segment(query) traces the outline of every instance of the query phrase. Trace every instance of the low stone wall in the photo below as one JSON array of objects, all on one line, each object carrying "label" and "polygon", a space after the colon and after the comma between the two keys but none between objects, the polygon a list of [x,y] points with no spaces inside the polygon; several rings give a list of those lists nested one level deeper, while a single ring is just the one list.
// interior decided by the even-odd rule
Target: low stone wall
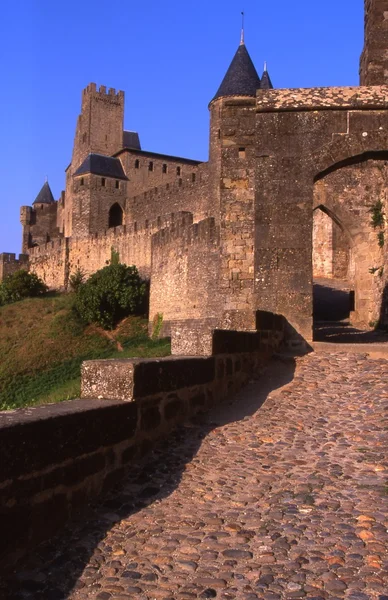
[{"label": "low stone wall", "polygon": [[[178,424],[221,401],[247,383],[254,372],[258,372],[268,356],[268,347],[261,334],[220,331],[214,334],[214,348],[216,355],[205,357],[175,357],[147,360],[140,359],[87,361],[82,366],[82,399],[51,405],[0,413],[0,433],[2,444],[0,471],[0,516],[1,520],[0,555],[1,569],[7,569],[40,542],[51,537],[90,502],[120,480],[131,462],[152,447],[156,440],[164,436]],[[280,343],[282,336],[275,332]]]}]

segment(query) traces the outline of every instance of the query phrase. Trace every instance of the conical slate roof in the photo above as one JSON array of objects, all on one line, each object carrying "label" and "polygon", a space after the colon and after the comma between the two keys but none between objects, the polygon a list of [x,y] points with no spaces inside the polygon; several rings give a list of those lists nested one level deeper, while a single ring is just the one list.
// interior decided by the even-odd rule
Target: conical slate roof
[{"label": "conical slate roof", "polygon": [[256,90],[260,88],[260,79],[244,43],[241,43],[213,100],[227,96],[247,96],[256,97]]},{"label": "conical slate roof", "polygon": [[265,65],[263,74],[261,79],[260,88],[261,89],[265,90],[266,89],[273,89],[273,85],[267,69],[266,65]]},{"label": "conical slate roof", "polygon": [[49,204],[55,202],[54,198],[49,185],[47,181],[46,181],[40,191],[35,200],[32,204]]}]

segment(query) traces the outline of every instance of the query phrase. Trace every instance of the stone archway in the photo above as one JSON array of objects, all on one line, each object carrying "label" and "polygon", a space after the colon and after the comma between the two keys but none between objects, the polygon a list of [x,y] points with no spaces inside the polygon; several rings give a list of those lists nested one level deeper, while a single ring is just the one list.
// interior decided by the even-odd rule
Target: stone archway
[{"label": "stone archway", "polygon": [[[371,211],[378,202],[382,202],[383,210],[387,215],[388,151],[369,150],[360,153],[360,140],[353,146],[348,142],[344,145],[343,141],[334,143],[326,148],[326,156],[321,153],[316,163],[323,168],[314,179],[314,197],[313,206],[315,210],[324,207],[326,215],[335,216],[336,227],[340,224],[343,233],[342,242],[348,240],[348,259],[346,259],[346,246],[337,243],[339,252],[337,257],[339,262],[342,251],[342,271],[347,260],[347,276],[351,286],[355,292],[355,310],[351,317],[352,323],[363,328],[372,327],[378,320],[381,309],[382,295],[387,276],[387,251],[379,245],[378,234],[371,221]],[[330,262],[330,255],[334,258],[335,244],[325,250],[324,229],[329,229],[328,222],[321,216],[320,230],[321,240],[321,258],[326,254],[326,264]],[[341,160],[333,162],[333,157]],[[335,227],[334,232],[339,233]],[[330,270],[330,266],[325,267]]]},{"label": "stone archway", "polygon": [[109,216],[108,227],[110,228],[117,227],[123,225],[124,217],[124,213],[122,208],[119,203],[114,203],[111,207],[109,211]]}]

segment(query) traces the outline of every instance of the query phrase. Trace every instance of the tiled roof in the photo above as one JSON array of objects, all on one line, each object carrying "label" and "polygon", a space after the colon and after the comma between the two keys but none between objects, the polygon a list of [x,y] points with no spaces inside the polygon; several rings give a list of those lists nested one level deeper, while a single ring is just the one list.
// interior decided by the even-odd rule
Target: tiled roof
[{"label": "tiled roof", "polygon": [[273,85],[270,77],[266,67],[265,67],[261,80],[260,89],[273,89]]},{"label": "tiled roof", "polygon": [[55,202],[54,198],[49,185],[47,181],[46,181],[42,187],[39,193],[33,203],[34,204],[49,204]]},{"label": "tiled roof", "polygon": [[141,150],[141,146],[139,136],[140,135],[136,132],[128,131],[124,131],[123,134],[123,147],[132,149]]},{"label": "tiled roof", "polygon": [[119,179],[127,179],[120,161],[118,158],[92,153],[88,155],[81,165],[74,174],[76,176],[89,173]]},{"label": "tiled roof", "polygon": [[245,44],[241,43],[213,100],[221,97],[230,96],[256,96],[256,90],[260,88],[260,79],[249,54],[246,48]]}]

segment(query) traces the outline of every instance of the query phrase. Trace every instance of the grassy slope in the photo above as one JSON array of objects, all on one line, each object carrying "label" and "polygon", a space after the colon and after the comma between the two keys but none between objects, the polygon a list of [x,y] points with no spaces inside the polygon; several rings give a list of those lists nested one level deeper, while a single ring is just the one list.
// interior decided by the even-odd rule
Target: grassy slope
[{"label": "grassy slope", "polygon": [[[79,396],[80,388],[80,366],[83,360],[98,358],[125,357],[141,357],[164,356],[170,353],[169,343],[165,340],[153,341],[147,338],[147,322],[139,317],[131,317],[123,321],[114,332],[109,332],[111,340],[105,332],[95,327],[85,327],[78,322],[71,311],[72,295],[58,295],[49,297],[30,299],[0,308],[0,410],[69,399]],[[121,344],[123,351],[117,350]]]}]

